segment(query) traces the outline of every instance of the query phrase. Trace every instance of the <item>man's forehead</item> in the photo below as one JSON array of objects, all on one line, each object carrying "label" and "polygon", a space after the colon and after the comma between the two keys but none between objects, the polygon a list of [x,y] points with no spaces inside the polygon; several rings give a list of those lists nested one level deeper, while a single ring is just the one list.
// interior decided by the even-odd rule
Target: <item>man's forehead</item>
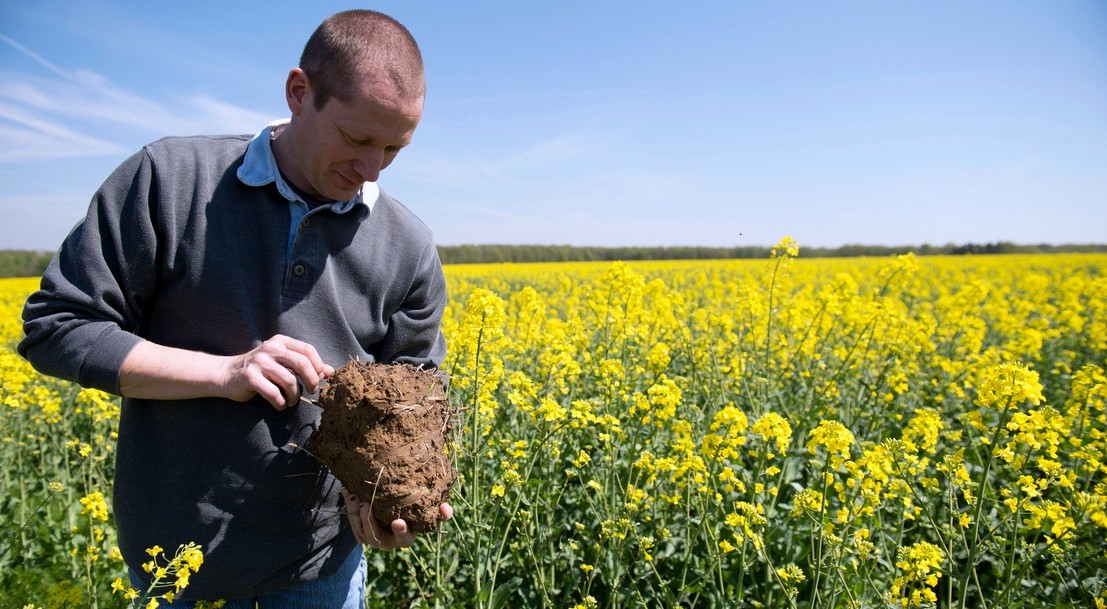
[{"label": "man's forehead", "polygon": [[394,87],[384,83],[373,82],[364,84],[346,96],[341,94],[334,96],[342,102],[344,113],[359,114],[367,110],[396,114],[418,121],[422,114],[424,105],[424,96],[404,95]]},{"label": "man's forehead", "polygon": [[410,107],[387,100],[382,100],[375,98],[362,98],[355,101],[346,101],[334,96],[331,101],[334,105],[327,113],[336,127],[354,139],[382,137],[384,132],[390,133],[389,137],[409,141],[421,118],[422,102],[411,100],[407,103]]},{"label": "man's forehead", "polygon": [[398,104],[390,101],[377,98],[363,98],[351,100],[343,100],[337,96],[332,100],[336,102],[331,115],[333,119],[340,123],[356,122],[368,116],[374,116],[391,120],[398,119],[417,122],[422,118],[422,101],[410,101],[404,104]]}]

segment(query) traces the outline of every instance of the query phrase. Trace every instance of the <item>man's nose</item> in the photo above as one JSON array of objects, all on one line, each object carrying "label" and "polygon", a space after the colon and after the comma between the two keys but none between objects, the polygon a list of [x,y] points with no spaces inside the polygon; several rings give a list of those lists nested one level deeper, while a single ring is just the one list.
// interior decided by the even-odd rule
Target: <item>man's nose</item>
[{"label": "man's nose", "polygon": [[362,155],[353,162],[353,169],[358,174],[362,181],[371,182],[376,182],[379,176],[382,164],[383,155],[378,151],[370,151]]}]

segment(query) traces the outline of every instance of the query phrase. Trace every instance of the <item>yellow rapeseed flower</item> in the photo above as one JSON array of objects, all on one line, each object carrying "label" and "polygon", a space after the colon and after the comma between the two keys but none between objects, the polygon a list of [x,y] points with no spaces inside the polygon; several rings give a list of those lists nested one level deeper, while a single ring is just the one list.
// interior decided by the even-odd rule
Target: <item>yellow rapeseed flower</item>
[{"label": "yellow rapeseed flower", "polygon": [[779,414],[770,412],[765,414],[755,422],[751,429],[754,433],[758,435],[766,442],[771,442],[775,444],[776,450],[781,456],[785,455],[791,443],[792,429],[787,420]]},{"label": "yellow rapeseed flower", "polygon": [[850,457],[850,447],[854,440],[853,434],[843,425],[839,421],[822,420],[817,427],[810,432],[807,447],[811,454],[815,454],[820,446],[825,447],[830,458],[832,467],[836,467],[841,461]]},{"label": "yellow rapeseed flower", "polygon": [[1044,401],[1038,373],[1021,364],[1005,363],[992,368],[978,388],[976,403],[983,407],[993,407],[999,409],[1016,409],[1027,402],[1037,405]]},{"label": "yellow rapeseed flower", "polygon": [[79,500],[82,506],[81,514],[89,514],[91,519],[105,521],[109,520],[108,508],[106,500],[101,492],[97,491],[87,495]]}]

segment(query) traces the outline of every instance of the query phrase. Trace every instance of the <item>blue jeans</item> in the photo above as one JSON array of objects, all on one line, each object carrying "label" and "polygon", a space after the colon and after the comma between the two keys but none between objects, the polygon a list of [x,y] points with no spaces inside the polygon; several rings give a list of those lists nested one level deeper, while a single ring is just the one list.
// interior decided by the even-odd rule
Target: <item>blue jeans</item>
[{"label": "blue jeans", "polygon": [[[366,592],[365,585],[367,570],[363,546],[358,544],[337,573],[327,577],[295,585],[289,588],[254,598],[246,599],[227,600],[222,609],[364,609]],[[170,606],[163,602],[160,606],[173,609],[193,609],[196,603],[187,601],[174,601]],[[131,571],[130,578],[133,586],[137,588],[142,584],[135,573]]]}]

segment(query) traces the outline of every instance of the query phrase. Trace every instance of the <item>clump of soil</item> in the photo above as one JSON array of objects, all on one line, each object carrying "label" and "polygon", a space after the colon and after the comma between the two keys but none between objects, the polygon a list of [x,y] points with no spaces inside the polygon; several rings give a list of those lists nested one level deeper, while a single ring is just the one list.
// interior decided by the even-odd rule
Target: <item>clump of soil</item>
[{"label": "clump of soil", "polygon": [[446,453],[447,439],[450,433],[451,411],[441,379],[432,371],[404,364],[375,364],[352,361],[336,371],[320,394],[319,403],[323,410],[321,424],[309,439],[308,450],[327,466],[339,481],[362,501],[370,504],[373,515],[384,525],[398,518],[405,519],[410,530],[417,533],[437,530],[440,514],[438,506],[449,498],[451,487],[457,476]]}]

